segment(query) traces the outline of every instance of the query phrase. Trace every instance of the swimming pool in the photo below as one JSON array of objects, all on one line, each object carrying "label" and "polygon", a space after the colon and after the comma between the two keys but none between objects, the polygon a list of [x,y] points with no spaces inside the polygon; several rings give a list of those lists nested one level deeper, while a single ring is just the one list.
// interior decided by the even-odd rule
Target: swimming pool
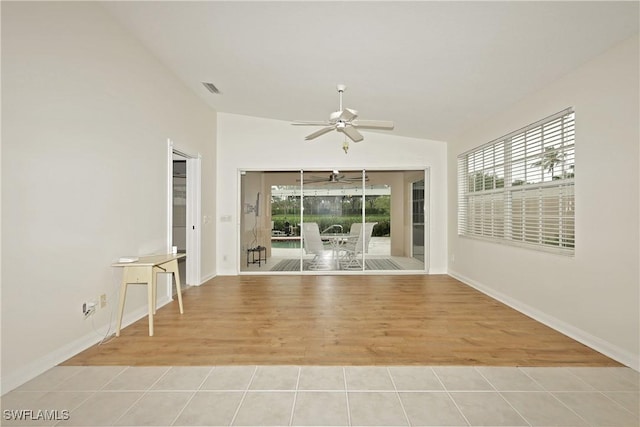
[{"label": "swimming pool", "polygon": [[300,248],[300,239],[298,238],[293,238],[295,239],[280,240],[272,239],[271,244],[272,248]]}]

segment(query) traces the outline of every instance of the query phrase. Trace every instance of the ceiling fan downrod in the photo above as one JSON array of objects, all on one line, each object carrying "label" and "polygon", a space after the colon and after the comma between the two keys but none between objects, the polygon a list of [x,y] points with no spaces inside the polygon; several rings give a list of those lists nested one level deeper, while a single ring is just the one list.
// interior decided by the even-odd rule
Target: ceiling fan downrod
[{"label": "ceiling fan downrod", "polygon": [[343,98],[343,93],[346,89],[346,85],[342,84],[337,85],[337,87],[339,94],[339,111],[343,111],[343,101],[342,96]]}]

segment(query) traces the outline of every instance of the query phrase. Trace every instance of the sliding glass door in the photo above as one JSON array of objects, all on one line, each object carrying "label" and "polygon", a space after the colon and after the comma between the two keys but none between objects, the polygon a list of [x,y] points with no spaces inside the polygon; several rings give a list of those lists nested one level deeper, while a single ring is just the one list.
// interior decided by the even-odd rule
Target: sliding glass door
[{"label": "sliding glass door", "polygon": [[357,171],[318,170],[318,171],[302,171],[303,243],[303,271],[334,271],[343,269],[348,265],[352,237],[350,233],[352,223],[362,223],[362,188],[363,172]]},{"label": "sliding glass door", "polygon": [[425,179],[421,179],[412,183],[412,257],[419,261],[424,262],[425,258],[425,244],[424,240],[425,232]]},{"label": "sliding glass door", "polygon": [[[306,170],[302,171],[241,171],[241,195],[242,211],[240,225],[241,260],[240,272],[306,273],[310,274],[390,271],[394,270],[425,271],[424,253],[425,235],[423,209],[421,217],[417,216],[416,206],[424,202],[424,170],[406,171],[344,170]],[[422,193],[418,192],[422,181]]]}]

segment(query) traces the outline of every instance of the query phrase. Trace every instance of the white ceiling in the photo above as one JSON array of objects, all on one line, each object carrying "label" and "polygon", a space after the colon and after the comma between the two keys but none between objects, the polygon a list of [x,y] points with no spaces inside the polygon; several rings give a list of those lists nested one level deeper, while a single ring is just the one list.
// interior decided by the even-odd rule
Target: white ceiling
[{"label": "white ceiling", "polygon": [[[181,79],[217,111],[284,120],[324,120],[339,107],[335,84],[347,84],[343,106],[357,109],[362,119],[395,120],[394,134],[445,141],[467,128],[504,109],[639,31],[639,2],[623,2],[451,2],[447,1],[427,2],[211,2],[124,2],[104,2],[104,7],[129,29]],[[214,83],[223,94],[212,95],[202,85],[203,81]]]}]

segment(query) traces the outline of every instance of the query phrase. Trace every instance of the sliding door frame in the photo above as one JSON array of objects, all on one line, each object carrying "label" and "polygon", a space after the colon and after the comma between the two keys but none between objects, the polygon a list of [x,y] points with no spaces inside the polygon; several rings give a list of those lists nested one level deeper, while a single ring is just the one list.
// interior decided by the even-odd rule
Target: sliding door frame
[{"label": "sliding door frame", "polygon": [[[307,271],[303,270],[303,259],[304,253],[301,230],[300,253],[300,271],[295,271],[243,270],[242,266],[246,259],[245,249],[242,242],[242,223],[240,219],[244,212],[242,188],[242,175],[248,172],[279,172],[286,173],[290,172],[299,174],[300,190],[299,206],[300,212],[300,223],[304,223],[304,211],[303,207],[304,193],[303,177],[305,172],[315,171],[332,170],[332,167],[320,166],[296,168],[239,168],[237,174],[237,230],[236,234],[238,251],[237,258],[237,274],[242,275],[272,275],[276,274],[295,275],[333,275],[337,274],[344,275],[352,274],[361,275],[387,275],[392,274],[396,275],[411,274],[429,274],[430,266],[430,233],[431,205],[430,201],[431,191],[430,168],[425,166],[397,168],[387,167],[370,168],[362,167],[343,167],[339,169],[352,172],[360,171],[363,177],[362,184],[362,222],[365,223],[366,207],[366,183],[364,179],[367,173],[382,172],[423,172],[425,186],[424,207],[425,211],[424,236],[424,255],[423,268],[414,270],[366,270],[364,263],[361,270],[319,270]],[[270,209],[270,201],[265,196],[263,209]],[[404,183],[403,192],[411,187],[412,183]],[[363,250],[366,245],[363,238]]]}]

